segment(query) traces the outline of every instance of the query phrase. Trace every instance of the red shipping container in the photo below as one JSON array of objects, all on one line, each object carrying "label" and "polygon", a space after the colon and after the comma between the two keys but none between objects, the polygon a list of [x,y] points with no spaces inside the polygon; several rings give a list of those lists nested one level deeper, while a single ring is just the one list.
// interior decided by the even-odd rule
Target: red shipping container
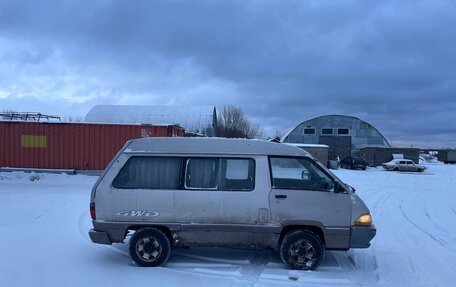
[{"label": "red shipping container", "polygon": [[124,144],[131,139],[143,137],[172,137],[184,135],[184,129],[174,125],[137,125],[113,124],[65,123],[28,122],[0,122],[0,167],[25,168],[54,169],[95,170],[103,170]]}]

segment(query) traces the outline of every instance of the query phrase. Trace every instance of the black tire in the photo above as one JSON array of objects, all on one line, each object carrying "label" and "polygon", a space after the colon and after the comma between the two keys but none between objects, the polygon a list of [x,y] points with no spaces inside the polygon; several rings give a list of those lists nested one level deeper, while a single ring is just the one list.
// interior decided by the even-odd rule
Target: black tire
[{"label": "black tire", "polygon": [[362,170],[366,170],[367,168],[368,167],[363,167]]},{"label": "black tire", "polygon": [[144,228],[139,230],[134,233],[130,240],[130,244],[129,249],[131,258],[135,261],[138,265],[148,267],[153,267],[162,265],[166,263],[170,255],[171,248],[170,247],[170,243],[166,235],[161,231],[155,228]]},{"label": "black tire", "polygon": [[312,232],[307,230],[296,230],[298,231],[293,231],[285,235],[280,246],[280,256],[283,262],[291,268],[293,269],[306,270],[315,270],[320,265],[323,260],[325,252],[324,244],[323,243],[319,236]]},{"label": "black tire", "polygon": [[399,168],[396,167],[392,170],[395,171],[399,171]]},{"label": "black tire", "polygon": [[418,170],[417,168],[417,172],[422,172],[423,170],[419,168]]}]

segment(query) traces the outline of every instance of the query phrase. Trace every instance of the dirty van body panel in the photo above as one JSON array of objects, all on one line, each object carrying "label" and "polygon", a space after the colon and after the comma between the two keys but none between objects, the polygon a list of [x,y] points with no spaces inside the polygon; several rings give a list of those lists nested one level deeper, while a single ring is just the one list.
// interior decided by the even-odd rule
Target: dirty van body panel
[{"label": "dirty van body panel", "polygon": [[[175,222],[174,205],[176,188],[150,189],[141,185],[161,177],[167,171],[161,171],[157,169],[151,170],[148,165],[150,161],[157,162],[163,161],[163,156],[125,154],[124,164],[118,173],[114,175],[110,187],[112,193],[111,197],[117,193],[121,194],[119,198],[131,196],[132,200],[120,203],[121,205],[111,209],[112,215],[112,220],[122,222],[126,221],[131,222]],[[126,186],[116,186],[123,182],[117,183],[117,179],[126,175],[131,177],[131,173],[137,175],[132,182],[132,186],[128,186],[130,184],[124,183]],[[177,180],[180,172],[180,160],[175,157],[168,157],[173,161],[175,161]]]},{"label": "dirty van body panel", "polygon": [[190,224],[192,225],[181,224],[181,231],[175,232],[178,236],[181,245],[186,246],[203,246],[207,247],[214,246],[221,246],[265,248],[270,248],[275,249],[277,244],[280,227],[276,225],[270,225],[222,224]]},{"label": "dirty van body panel", "polygon": [[274,156],[269,157],[271,182],[272,188],[269,197],[272,222],[278,222],[285,226],[307,226],[321,230],[326,249],[349,249],[350,237],[351,208],[350,195],[344,191],[342,192],[335,192],[335,188],[340,185],[339,181],[328,171],[311,158]]},{"label": "dirty van body panel", "polygon": [[112,162],[109,169],[105,171],[104,175],[97,185],[95,190],[96,198],[95,202],[96,214],[96,221],[94,221],[94,230],[107,232],[113,242],[122,242],[128,229],[125,222],[137,224],[145,223],[143,224],[170,222],[174,222],[174,190],[129,189],[117,188],[113,186],[113,182],[125,164],[133,155],[126,153],[118,155],[117,159]]},{"label": "dirty van body panel", "polygon": [[101,240],[106,240],[106,235],[109,240],[108,242],[96,242],[99,243],[104,244],[119,243],[123,242],[127,233],[131,229],[138,229],[142,227],[147,227],[152,226],[163,227],[168,229],[172,232],[176,232],[180,230],[180,225],[172,222],[166,223],[167,222],[158,223],[129,221],[119,222],[120,221],[112,222],[98,220],[94,220],[96,221],[92,221],[93,227],[94,225],[93,232],[102,233],[96,236],[104,239]]},{"label": "dirty van body panel", "polygon": [[112,182],[117,175],[120,169],[128,159],[128,155],[122,154],[112,163],[112,167],[107,170],[97,186],[95,200],[96,217],[105,221],[113,221],[117,220],[114,214],[125,209],[130,208],[134,209],[136,205],[136,191],[132,190],[126,192],[123,190],[119,190],[112,187]]},{"label": "dirty van body panel", "polygon": [[270,189],[270,185],[266,175],[269,173],[269,170],[266,156],[250,157],[255,160],[255,185],[253,190],[247,191],[223,191],[222,212],[222,219],[221,223],[228,224],[235,224],[258,225],[269,223],[269,203],[267,194]]},{"label": "dirty van body panel", "polygon": [[[272,247],[280,230],[280,224],[270,224],[268,194],[270,186],[264,175],[268,175],[267,156],[236,156],[235,159],[253,160],[255,165],[253,178],[255,182],[253,190],[182,190],[176,191],[176,221],[181,223],[181,230],[178,234],[182,241],[189,245],[196,246],[214,246],[221,245],[244,246],[257,245],[261,246]],[[220,158],[231,159],[234,157],[223,156]]]},{"label": "dirty van body panel", "polygon": [[96,194],[99,184],[103,181],[105,176],[109,171],[113,169],[112,167],[124,153],[127,148],[131,144],[132,140],[130,140],[126,142],[126,143],[118,152],[104,170],[97,180],[92,188],[90,202],[94,202]]},{"label": "dirty van body panel", "polygon": [[[272,222],[280,222],[285,226],[295,225],[300,226],[314,226],[320,228],[324,234],[325,246],[328,249],[348,249],[350,238],[350,198],[347,194],[330,192],[306,190],[272,189],[270,196]],[[279,197],[285,196],[285,199]]]},{"label": "dirty van body panel", "polygon": [[222,199],[223,195],[220,191],[185,190],[184,190],[177,190],[175,193],[175,207],[177,212],[175,218],[176,222],[180,222],[189,224],[194,223],[219,223],[221,219]]}]

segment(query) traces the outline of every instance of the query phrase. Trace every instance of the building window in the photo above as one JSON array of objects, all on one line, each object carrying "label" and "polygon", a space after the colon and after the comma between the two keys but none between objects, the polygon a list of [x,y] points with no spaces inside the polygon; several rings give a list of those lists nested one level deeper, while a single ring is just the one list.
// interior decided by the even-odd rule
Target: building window
[{"label": "building window", "polygon": [[348,135],[349,133],[349,129],[347,128],[339,128],[338,131],[338,135]]},{"label": "building window", "polygon": [[322,135],[332,135],[333,133],[333,128],[323,128],[321,132]]},{"label": "building window", "polygon": [[304,134],[307,135],[311,135],[315,134],[315,128],[305,128],[304,130]]}]

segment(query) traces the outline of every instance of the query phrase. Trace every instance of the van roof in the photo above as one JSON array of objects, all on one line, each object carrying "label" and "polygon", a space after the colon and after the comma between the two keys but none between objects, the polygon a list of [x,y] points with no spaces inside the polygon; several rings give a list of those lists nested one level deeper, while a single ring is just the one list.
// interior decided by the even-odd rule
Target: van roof
[{"label": "van roof", "polygon": [[148,153],[157,154],[161,153],[172,154],[227,154],[250,155],[254,154],[259,155],[273,155],[296,156],[312,156],[300,148],[280,143],[276,143],[260,140],[234,139],[216,138],[198,138],[168,137],[150,137],[131,140],[124,151],[126,153]]}]

